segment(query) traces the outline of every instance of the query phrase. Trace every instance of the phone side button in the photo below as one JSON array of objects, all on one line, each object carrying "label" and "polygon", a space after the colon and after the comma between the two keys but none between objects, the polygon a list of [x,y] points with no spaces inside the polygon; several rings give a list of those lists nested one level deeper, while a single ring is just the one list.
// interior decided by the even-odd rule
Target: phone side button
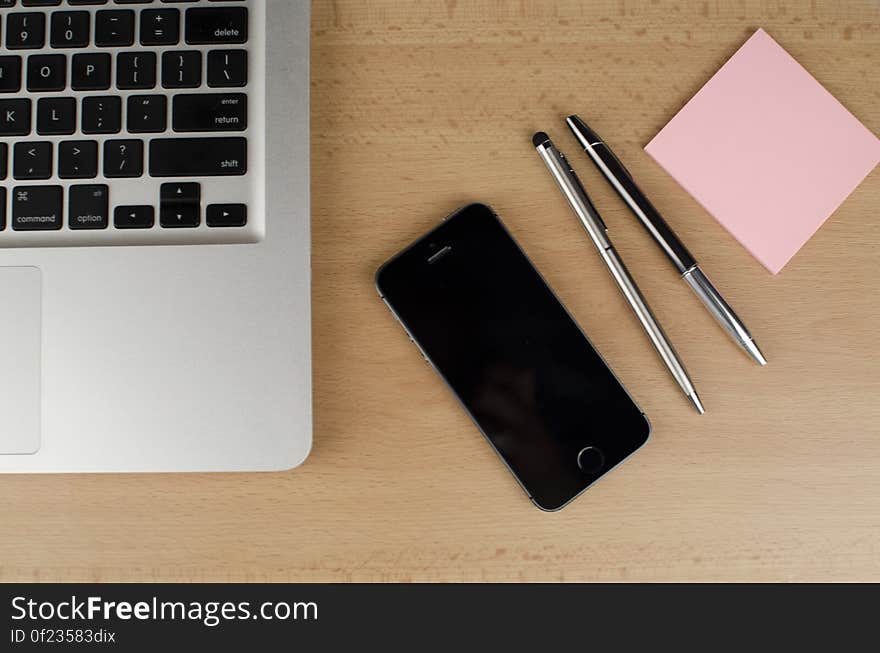
[{"label": "phone side button", "polygon": [[598,448],[594,446],[587,446],[580,450],[577,456],[577,466],[584,472],[590,474],[594,474],[600,471],[605,466],[605,458],[603,452]]}]

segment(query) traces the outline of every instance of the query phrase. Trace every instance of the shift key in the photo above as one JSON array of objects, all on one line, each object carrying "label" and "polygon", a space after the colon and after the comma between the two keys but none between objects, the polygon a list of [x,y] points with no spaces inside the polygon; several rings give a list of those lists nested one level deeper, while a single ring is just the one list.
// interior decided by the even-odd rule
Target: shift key
[{"label": "shift key", "polygon": [[149,171],[151,177],[234,176],[244,175],[247,171],[247,139],[236,137],[218,138],[176,138],[154,139],[150,141],[149,154]]}]

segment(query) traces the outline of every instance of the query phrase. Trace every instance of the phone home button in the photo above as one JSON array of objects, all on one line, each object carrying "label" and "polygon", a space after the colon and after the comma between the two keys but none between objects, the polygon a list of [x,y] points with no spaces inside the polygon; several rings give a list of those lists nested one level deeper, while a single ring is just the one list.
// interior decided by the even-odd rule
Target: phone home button
[{"label": "phone home button", "polygon": [[587,473],[595,473],[601,470],[605,463],[605,459],[604,455],[600,449],[594,446],[588,446],[579,451],[577,458],[577,463],[580,469]]}]

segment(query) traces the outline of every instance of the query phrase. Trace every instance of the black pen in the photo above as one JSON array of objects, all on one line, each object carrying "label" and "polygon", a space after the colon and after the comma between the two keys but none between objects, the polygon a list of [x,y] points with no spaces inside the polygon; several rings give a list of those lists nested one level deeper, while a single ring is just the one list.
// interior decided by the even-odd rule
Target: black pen
[{"label": "black pen", "polygon": [[743,323],[702,271],[694,258],[663,218],[640,190],[625,167],[606,144],[575,114],[566,119],[567,124],[587,154],[661,248],[683,278],[709,311],[740,347],[760,365],[766,365],[766,360]]}]

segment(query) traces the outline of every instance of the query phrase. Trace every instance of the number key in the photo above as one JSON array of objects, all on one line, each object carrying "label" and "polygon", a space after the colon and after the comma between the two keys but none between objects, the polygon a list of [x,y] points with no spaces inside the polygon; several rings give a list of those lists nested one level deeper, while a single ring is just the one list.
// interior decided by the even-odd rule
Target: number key
[{"label": "number key", "polygon": [[45,42],[45,13],[12,13],[7,16],[6,27],[6,48],[11,49],[35,49],[43,47]]},{"label": "number key", "polygon": [[62,11],[52,13],[51,18],[50,45],[54,48],[66,48],[85,47],[89,44],[90,36],[90,14],[86,11]]}]

